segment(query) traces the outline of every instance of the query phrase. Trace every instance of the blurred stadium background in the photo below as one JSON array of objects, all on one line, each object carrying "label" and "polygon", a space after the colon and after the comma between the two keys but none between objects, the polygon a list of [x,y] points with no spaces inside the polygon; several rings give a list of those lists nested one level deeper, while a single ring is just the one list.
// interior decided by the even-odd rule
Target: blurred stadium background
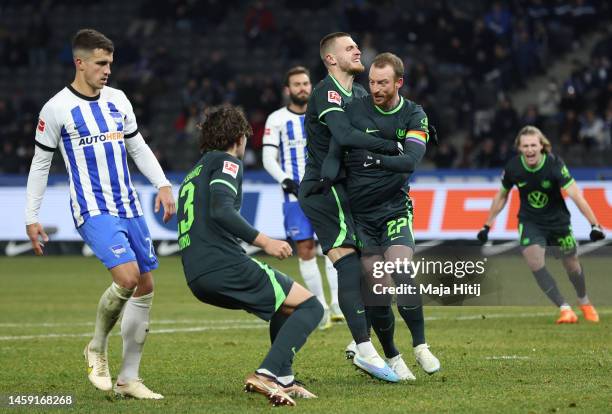
[{"label": "blurred stadium background", "polygon": [[[407,84],[402,93],[423,106],[440,133],[440,146],[431,148],[415,177],[411,192],[416,208],[414,229],[418,243],[443,239],[475,240],[498,186],[501,167],[512,154],[512,138],[523,123],[540,126],[569,166],[608,235],[612,234],[612,13],[606,0],[526,0],[490,1],[387,0],[307,1],[147,0],[94,2],[79,0],[0,0],[0,216],[0,256],[31,255],[24,228],[25,189],[38,113],[44,102],[74,78],[69,39],[79,28],[93,27],[113,39],[116,49],[110,85],[124,90],[134,106],[140,129],[175,184],[198,157],[194,128],[204,107],[227,102],[243,106],[254,129],[246,162],[243,216],[273,237],[283,237],[280,189],[261,166],[261,139],[267,114],[283,105],[282,78],[286,70],[297,63],[309,67],[315,83],[325,74],[318,56],[318,40],[328,32],[341,30],[354,34],[367,66],[378,52],[392,51],[405,60]],[[202,306],[186,290],[178,257],[164,257],[156,274],[156,301],[152,333],[143,362],[143,376],[154,389],[160,388],[167,397],[162,406],[105,399],[86,382],[80,352],[92,328],[93,306],[108,281],[102,265],[93,258],[71,257],[66,254],[91,255],[75,230],[68,207],[67,178],[62,158],[56,153],[40,219],[52,238],[45,253],[66,255],[40,259],[0,257],[0,366],[0,394],[11,392],[75,394],[79,412],[208,412],[267,409],[258,398],[236,397],[242,380],[267,344],[266,325],[246,314]],[[354,374],[341,355],[350,335],[343,326],[314,334],[297,362],[298,374],[322,394],[320,399],[299,406],[309,412],[379,411],[383,405],[386,412],[609,412],[610,288],[608,247],[582,258],[589,273],[589,288],[603,318],[600,325],[554,326],[554,309],[548,305],[519,256],[498,258],[520,293],[530,289],[546,307],[427,307],[428,337],[445,369],[438,376],[426,376],[410,361],[419,381],[407,388],[389,387]],[[154,189],[131,168],[159,256],[177,253],[175,220],[165,226],[153,210]],[[515,192],[491,233],[490,255],[515,247],[518,198]],[[588,225],[570,202],[575,233],[581,240],[588,238]],[[299,274],[295,257],[282,262],[265,260],[293,277]],[[564,293],[573,292],[557,260],[549,263]],[[112,372],[118,372],[119,337],[112,337]],[[410,353],[408,332],[398,327],[398,343]]]},{"label": "blurred stadium background", "polygon": [[[23,212],[23,192],[33,151],[33,132],[41,105],[74,78],[69,39],[81,27],[93,27],[107,34],[117,45],[110,85],[123,89],[131,99],[143,134],[173,181],[178,182],[199,156],[195,142],[196,125],[204,108],[226,102],[244,107],[255,134],[248,144],[244,215],[253,223],[277,237],[283,237],[279,189],[261,165],[261,140],[267,115],[283,104],[282,79],[287,68],[300,63],[311,69],[315,84],[325,73],[318,56],[318,40],[328,32],[342,30],[352,33],[360,46],[366,67],[378,52],[393,51],[405,60],[407,82],[402,94],[423,105],[441,138],[440,146],[428,149],[427,157],[414,178],[413,192],[417,207],[416,238],[470,238],[483,221],[502,166],[513,155],[512,140],[519,127],[527,123],[541,127],[578,180],[587,186],[587,198],[606,229],[612,229],[611,191],[612,163],[612,21],[610,4],[604,0],[424,1],[268,1],[176,0],[87,2],[72,0],[21,1],[0,0],[0,185],[3,211]],[[66,176],[62,158],[56,153],[48,193],[42,209],[43,225],[58,227],[55,240],[79,240],[67,212]],[[26,239],[20,220],[0,224],[0,240]],[[506,214],[493,238],[515,238],[512,204]],[[155,219],[152,231],[156,239],[174,239],[175,222],[167,226]],[[134,174],[146,205],[152,193],[145,180]],[[574,208],[573,220],[578,220],[578,238],[585,238],[586,224]],[[449,196],[447,191],[468,191]],[[154,212],[146,211],[149,222]]]}]

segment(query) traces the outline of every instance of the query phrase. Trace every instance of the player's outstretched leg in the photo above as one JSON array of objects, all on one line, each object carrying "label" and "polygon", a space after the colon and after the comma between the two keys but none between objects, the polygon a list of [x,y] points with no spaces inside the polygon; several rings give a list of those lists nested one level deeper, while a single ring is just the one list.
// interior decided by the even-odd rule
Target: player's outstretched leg
[{"label": "player's outstretched leg", "polygon": [[154,295],[153,290],[153,281],[151,273],[147,272],[140,276],[138,287],[136,291],[125,306],[121,324],[121,333],[123,340],[123,357],[121,369],[114,390],[117,395],[139,399],[163,399],[162,395],[151,391],[142,381],[139,375],[139,368],[146,337],[149,331],[150,312]]},{"label": "player's outstretched leg", "polygon": [[356,253],[350,253],[335,261],[334,265],[338,272],[339,296],[339,303],[356,345],[356,352],[353,359],[353,364],[375,378],[391,382],[398,382],[399,378],[382,358],[378,354],[370,340],[365,314],[365,308],[361,294],[361,276],[362,270],[361,263]]},{"label": "player's outstretched leg", "polygon": [[87,345],[84,351],[84,355],[87,365],[88,377],[92,384],[97,388],[104,391],[110,391],[112,388],[112,382],[108,364],[107,352],[108,336],[113,327],[117,321],[124,306],[135,290],[136,282],[134,281],[130,288],[122,286],[115,282],[102,294],[98,304],[94,334],[93,338]]},{"label": "player's outstretched leg", "polygon": [[576,254],[569,256],[563,258],[563,263],[569,278],[575,289],[579,305],[585,319],[590,322],[597,323],[599,322],[599,316],[595,308],[591,303],[587,295],[584,270],[578,259]]}]

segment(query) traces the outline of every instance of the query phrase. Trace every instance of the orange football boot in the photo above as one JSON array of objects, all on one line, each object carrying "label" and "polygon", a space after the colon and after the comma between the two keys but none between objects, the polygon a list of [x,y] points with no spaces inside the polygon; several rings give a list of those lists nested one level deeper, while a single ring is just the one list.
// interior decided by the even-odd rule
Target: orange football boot
[{"label": "orange football boot", "polygon": [[581,305],[580,308],[583,314],[585,320],[590,321],[588,322],[598,323],[599,321],[599,316],[596,310],[592,304],[589,304],[585,305]]},{"label": "orange football boot", "polygon": [[578,322],[578,318],[574,311],[571,309],[562,309],[560,312],[560,317],[556,320],[556,324],[573,324]]}]

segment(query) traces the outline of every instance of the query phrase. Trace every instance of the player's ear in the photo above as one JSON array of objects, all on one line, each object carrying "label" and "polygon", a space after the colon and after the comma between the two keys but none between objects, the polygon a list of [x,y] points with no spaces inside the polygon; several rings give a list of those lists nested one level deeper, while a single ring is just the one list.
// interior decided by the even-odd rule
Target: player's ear
[{"label": "player's ear", "polygon": [[404,83],[404,79],[405,78],[401,77],[396,81],[396,83],[398,87],[399,88],[403,87]]},{"label": "player's ear", "polygon": [[336,65],[336,61],[335,57],[331,54],[327,54],[326,56],[325,54],[325,60],[326,66],[332,66]]},{"label": "player's ear", "polygon": [[285,96],[289,96],[290,93],[289,88],[290,87],[286,86],[283,88],[283,92]]}]

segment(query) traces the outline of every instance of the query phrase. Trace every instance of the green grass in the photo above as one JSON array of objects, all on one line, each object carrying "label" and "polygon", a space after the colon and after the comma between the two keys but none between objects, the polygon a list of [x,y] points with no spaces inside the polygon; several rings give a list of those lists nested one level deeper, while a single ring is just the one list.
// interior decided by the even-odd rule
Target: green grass
[{"label": "green grass", "polygon": [[[72,394],[76,400],[73,407],[56,409],[90,413],[141,412],[185,413],[190,412],[269,412],[270,408],[261,396],[242,393],[242,381],[258,364],[269,346],[266,326],[245,312],[221,310],[199,303],[187,289],[178,257],[162,258],[160,269],[155,272],[156,292],[152,328],[145,349],[141,372],[146,384],[167,397],[162,401],[117,400],[93,388],[87,380],[81,353],[91,331],[97,300],[111,279],[97,259],[72,257],[0,258],[0,392],[4,405],[9,394]],[[349,338],[347,327],[339,324],[328,331],[314,333],[296,359],[295,368],[298,375],[320,399],[300,400],[295,410],[301,412],[403,412],[512,412],[527,413],[570,412],[612,412],[611,365],[610,347],[612,343],[611,323],[612,307],[599,307],[603,322],[597,325],[583,323],[572,326],[555,326],[556,309],[548,307],[426,307],[428,341],[441,361],[443,371],[428,377],[415,364],[411,352],[408,332],[399,316],[396,331],[397,341],[417,379],[415,383],[395,385],[380,383],[358,372],[342,355]],[[116,327],[110,345],[111,373],[118,373],[121,353],[121,340]],[[293,259],[280,263],[272,259],[267,262],[291,275],[297,275],[297,262]],[[505,266],[513,266],[517,273],[525,273],[525,265],[518,259],[509,259]],[[569,285],[558,277],[563,290],[568,293]],[[532,280],[524,289],[538,289]],[[35,407],[7,411],[36,411]],[[41,407],[37,411],[48,412],[48,408]],[[29,340],[14,337],[33,336]],[[53,334],[74,336],[44,336]]]}]

